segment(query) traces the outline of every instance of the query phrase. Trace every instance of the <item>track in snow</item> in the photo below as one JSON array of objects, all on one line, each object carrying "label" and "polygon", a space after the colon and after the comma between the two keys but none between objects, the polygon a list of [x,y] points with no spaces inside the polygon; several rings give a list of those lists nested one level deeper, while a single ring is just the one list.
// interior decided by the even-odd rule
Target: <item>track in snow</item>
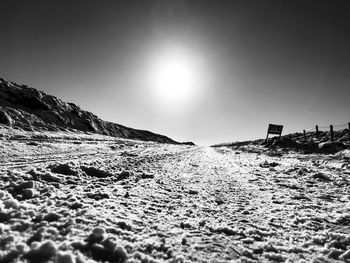
[{"label": "track in snow", "polygon": [[[272,157],[262,153],[220,148],[179,146],[128,141],[112,140],[82,142],[78,144],[68,141],[61,143],[42,140],[33,146],[24,141],[4,140],[1,154],[6,157],[0,163],[0,175],[3,182],[1,188],[7,196],[18,199],[27,215],[19,218],[9,210],[3,210],[10,218],[3,221],[3,237],[13,236],[15,240],[0,249],[15,248],[18,243],[26,243],[30,252],[29,242],[41,226],[45,229],[41,242],[47,239],[52,240],[59,246],[64,243],[69,245],[63,248],[59,247],[55,257],[64,250],[74,258],[79,256],[85,260],[93,258],[97,261],[102,259],[93,246],[85,244],[84,249],[75,246],[77,241],[83,244],[93,229],[98,226],[106,230],[108,236],[125,249],[129,259],[146,258],[162,262],[166,261],[181,260],[204,262],[214,259],[219,262],[235,261],[260,262],[269,261],[328,260],[333,261],[346,260],[348,240],[349,187],[347,169],[321,165],[322,156],[303,156],[288,154],[281,157]],[[35,181],[35,195],[24,200],[22,192],[12,187],[28,181]],[[65,175],[51,172],[51,167],[62,163],[67,164],[78,175]],[[58,220],[46,221],[41,218],[52,211],[59,215]],[[62,226],[72,221],[68,233],[62,232]],[[95,174],[85,174],[84,167],[94,168]],[[25,262],[25,251],[18,254],[19,261]],[[55,180],[45,178],[44,173],[50,173]],[[27,228],[18,227],[24,219]],[[107,173],[110,177],[101,177],[101,171]]]}]

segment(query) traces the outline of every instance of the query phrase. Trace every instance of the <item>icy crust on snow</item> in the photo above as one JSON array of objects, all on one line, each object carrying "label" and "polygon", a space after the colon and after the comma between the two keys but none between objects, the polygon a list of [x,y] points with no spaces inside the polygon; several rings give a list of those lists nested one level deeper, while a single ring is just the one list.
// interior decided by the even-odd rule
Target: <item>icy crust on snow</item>
[{"label": "icy crust on snow", "polygon": [[0,262],[197,262],[350,262],[349,154],[347,150],[331,155],[287,153],[260,148],[240,149],[195,147],[150,143],[104,137],[83,136],[76,140],[81,135],[46,133],[47,139],[31,140],[37,134],[28,132],[20,141],[12,129],[12,136],[3,136],[1,140],[0,163]]}]

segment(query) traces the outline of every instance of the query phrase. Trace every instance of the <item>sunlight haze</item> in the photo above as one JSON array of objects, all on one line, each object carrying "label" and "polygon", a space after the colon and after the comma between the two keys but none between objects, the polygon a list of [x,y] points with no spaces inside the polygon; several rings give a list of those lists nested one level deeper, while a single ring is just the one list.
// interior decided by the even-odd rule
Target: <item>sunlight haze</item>
[{"label": "sunlight haze", "polygon": [[161,0],[149,1],[60,1],[56,0],[16,1],[4,0],[2,4],[2,12],[0,28],[4,38],[0,43],[0,65],[1,77],[31,86],[69,102],[73,102],[105,120],[166,135],[178,141],[191,141],[205,145],[223,142],[264,138],[269,123],[284,124],[284,133],[299,131],[319,125],[340,124],[349,122],[350,107],[348,102],[350,77],[349,5],[347,1],[244,1]]}]

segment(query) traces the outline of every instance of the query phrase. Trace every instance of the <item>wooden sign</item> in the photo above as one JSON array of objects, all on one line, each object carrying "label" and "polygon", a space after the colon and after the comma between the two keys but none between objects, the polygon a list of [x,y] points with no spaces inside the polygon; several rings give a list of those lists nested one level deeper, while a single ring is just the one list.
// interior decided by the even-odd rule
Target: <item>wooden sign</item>
[{"label": "wooden sign", "polygon": [[283,128],[283,125],[281,125],[269,124],[268,131],[267,130],[267,135],[266,139],[268,139],[268,135],[271,134],[273,134],[281,136]]}]

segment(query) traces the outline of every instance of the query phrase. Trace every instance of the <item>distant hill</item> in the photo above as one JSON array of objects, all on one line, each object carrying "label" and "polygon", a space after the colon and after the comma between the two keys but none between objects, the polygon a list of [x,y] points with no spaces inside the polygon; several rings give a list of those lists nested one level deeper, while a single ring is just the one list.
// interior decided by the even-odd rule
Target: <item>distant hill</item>
[{"label": "distant hill", "polygon": [[20,85],[0,78],[0,124],[3,124],[28,130],[39,130],[61,131],[76,130],[122,138],[156,142],[177,144],[179,143],[165,136],[153,133],[149,131],[134,129],[110,122],[102,120],[90,112],[82,110],[81,108],[73,103],[66,103],[55,97],[24,85]]}]

